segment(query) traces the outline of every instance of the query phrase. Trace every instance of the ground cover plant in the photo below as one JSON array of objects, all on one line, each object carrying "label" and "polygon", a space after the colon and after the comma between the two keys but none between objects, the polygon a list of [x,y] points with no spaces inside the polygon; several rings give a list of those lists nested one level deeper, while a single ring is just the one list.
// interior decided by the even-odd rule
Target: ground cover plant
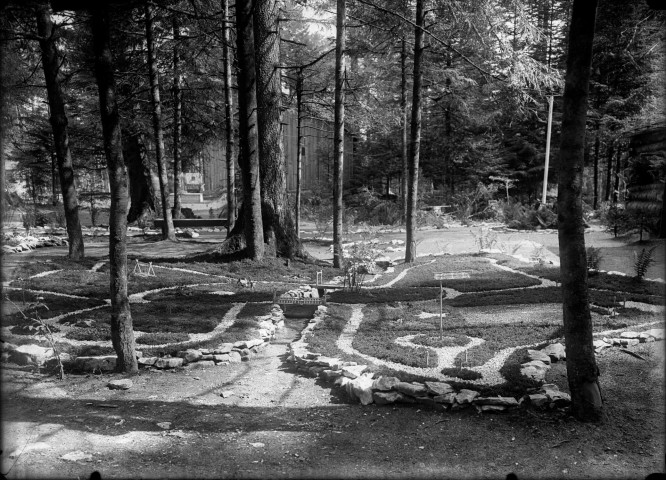
[{"label": "ground cover plant", "polygon": [[409,270],[403,279],[399,282],[402,287],[414,286],[423,287],[439,287],[441,281],[433,279],[436,272],[454,272],[469,271],[470,278],[450,280],[442,280],[442,286],[455,289],[462,292],[493,290],[508,288],[515,288],[532,286],[541,284],[538,280],[519,274],[498,269],[482,256],[458,255],[449,255],[439,257],[434,261]]},{"label": "ground cover plant", "polygon": [[23,315],[20,311],[29,316],[37,313],[42,319],[52,318],[73,311],[81,309],[92,308],[104,305],[103,301],[97,299],[77,298],[66,297],[52,294],[48,292],[35,292],[19,289],[5,289],[3,293],[3,309],[1,322],[2,326],[18,325],[23,323]]}]

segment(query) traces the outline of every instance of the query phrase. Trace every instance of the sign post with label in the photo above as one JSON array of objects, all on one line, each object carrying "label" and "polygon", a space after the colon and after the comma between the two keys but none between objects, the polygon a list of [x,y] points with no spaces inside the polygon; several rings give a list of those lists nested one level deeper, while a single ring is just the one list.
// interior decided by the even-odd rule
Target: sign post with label
[{"label": "sign post with label", "polygon": [[457,271],[455,272],[440,272],[434,274],[434,279],[439,280],[440,284],[440,341],[443,337],[443,289],[442,280],[450,280],[470,278],[470,271]]}]

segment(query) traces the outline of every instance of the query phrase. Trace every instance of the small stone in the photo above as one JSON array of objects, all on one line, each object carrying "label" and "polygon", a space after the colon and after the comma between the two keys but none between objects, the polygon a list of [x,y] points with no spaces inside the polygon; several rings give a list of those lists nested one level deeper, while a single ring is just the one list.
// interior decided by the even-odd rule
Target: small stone
[{"label": "small stone", "polygon": [[171,422],[159,422],[161,423],[157,423],[157,426],[163,429],[167,430],[171,428]]},{"label": "small stone", "polygon": [[233,344],[234,349],[235,348],[241,350],[247,347],[247,345],[246,341],[238,341]]},{"label": "small stone", "polygon": [[622,346],[634,346],[640,343],[640,340],[636,338],[622,338],[621,337],[620,342]]},{"label": "small stone", "polygon": [[139,365],[148,366],[154,366],[158,359],[158,357],[141,357],[137,359],[137,361]]},{"label": "small stone", "polygon": [[470,403],[480,394],[476,391],[465,389],[461,389],[455,396],[456,404],[465,404]]},{"label": "small stone", "polygon": [[175,368],[183,366],[183,358],[171,357],[162,357],[157,360],[154,365],[157,368],[163,369],[170,368]]},{"label": "small stone", "polygon": [[216,362],[229,362],[229,355],[227,354],[214,354],[213,356],[213,360]]},{"label": "small stone", "polygon": [[239,352],[235,351],[231,351],[228,355],[229,355],[229,362],[232,363],[240,363],[242,360],[241,354]]},{"label": "small stone", "polygon": [[252,348],[264,344],[264,340],[262,339],[252,339],[247,341],[246,342],[246,348]]},{"label": "small stone", "polygon": [[84,372],[111,371],[115,370],[117,359],[116,355],[111,355],[107,356],[84,356],[75,358],[74,369]]},{"label": "small stone", "polygon": [[540,361],[549,366],[551,362],[551,357],[546,353],[542,351],[538,350],[531,350],[527,349],[527,354],[530,361]]},{"label": "small stone", "polygon": [[39,365],[43,364],[48,359],[54,356],[54,352],[52,348],[48,348],[39,346],[37,345],[30,344],[26,345],[22,345],[11,351],[10,357],[17,365],[26,365],[30,364]]},{"label": "small stone", "polygon": [[532,361],[521,365],[521,374],[536,381],[544,381],[546,373],[550,367],[542,362],[538,361]]},{"label": "small stone", "polygon": [[232,391],[226,390],[228,391],[221,391],[219,395],[224,398],[227,398],[234,395],[234,392]]},{"label": "small stone", "polygon": [[593,341],[593,345],[596,350],[601,350],[604,348],[608,348],[612,346],[612,345],[608,343],[601,339],[598,339]]},{"label": "small stone", "polygon": [[453,387],[447,383],[443,382],[438,382],[426,381],[425,384],[426,388],[431,392],[439,396],[454,392]]},{"label": "small stone", "polygon": [[563,406],[567,404],[571,401],[570,395],[565,392],[560,391],[556,384],[546,384],[541,387],[541,392],[545,394],[551,402],[555,403],[555,406]]},{"label": "small stone", "polygon": [[344,387],[342,388],[346,387],[347,384],[352,381],[350,378],[343,376],[341,376],[337,378],[334,383],[335,386]]},{"label": "small stone", "polygon": [[92,461],[93,458],[91,454],[88,454],[78,450],[66,454],[61,456],[60,458],[67,461],[72,461],[74,462],[83,460],[84,461]]},{"label": "small stone", "polygon": [[550,357],[552,362],[554,362],[566,359],[566,350],[564,345],[560,343],[555,343],[544,347],[541,351],[546,354]]},{"label": "small stone", "polygon": [[321,356],[315,361],[316,365],[322,366],[332,370],[339,370],[341,361],[339,359],[330,357]]},{"label": "small stone", "polygon": [[349,379],[354,379],[358,377],[367,369],[367,365],[354,365],[352,366],[346,366],[342,368],[342,374],[346,377],[351,378]]},{"label": "small stone", "polygon": [[413,383],[401,382],[394,387],[394,389],[406,395],[414,397],[423,396],[427,394],[428,390],[423,384],[417,382]]},{"label": "small stone", "polygon": [[213,354],[202,354],[200,361],[214,361],[215,359]]},{"label": "small stone", "polygon": [[132,387],[133,383],[132,380],[128,379],[120,379],[116,380],[111,380],[107,385],[108,389],[123,390],[127,390]]}]

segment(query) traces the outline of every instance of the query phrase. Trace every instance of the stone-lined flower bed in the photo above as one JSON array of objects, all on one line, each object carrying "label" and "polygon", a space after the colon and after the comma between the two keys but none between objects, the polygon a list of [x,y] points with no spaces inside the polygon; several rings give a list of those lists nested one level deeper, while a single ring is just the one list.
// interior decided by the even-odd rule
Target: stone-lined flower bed
[{"label": "stone-lined flower bed", "polygon": [[[137,351],[138,367],[145,368],[169,369],[178,367],[199,368],[222,366],[248,360],[262,350],[275,335],[276,331],[284,326],[284,315],[281,308],[274,304],[269,315],[258,317],[259,325],[258,332],[261,338],[239,341],[232,343],[224,343],[214,348],[198,349],[192,348],[176,352],[176,356],[144,356],[141,351]],[[32,345],[25,345],[17,347],[9,344],[3,344],[3,360],[9,360],[21,365],[29,364],[51,366],[56,365],[53,349]],[[72,371],[87,373],[109,372],[115,370],[117,359],[116,355],[70,357],[67,353],[60,353],[60,360]]]},{"label": "stone-lined flower bed", "polygon": [[[539,407],[560,408],[568,406],[570,402],[570,396],[553,384],[545,384],[535,393],[525,395],[520,398],[508,397],[481,397],[477,391],[469,389],[456,390],[450,383],[433,381],[417,382],[403,382],[399,378],[388,376],[378,376],[368,371],[368,366],[354,362],[346,361],[309,351],[307,342],[303,340],[326,316],[327,306],[319,306],[314,317],[301,333],[301,339],[290,344],[288,360],[296,365],[298,371],[313,375],[344,389],[352,400],[357,400],[364,405],[374,403],[378,404],[409,403],[425,404],[446,410],[454,410],[474,405],[479,412],[496,412],[515,408],[523,404]],[[563,344],[558,343],[548,345],[540,350],[528,350],[529,361],[521,365],[521,373],[527,377],[542,382],[551,362],[565,360],[565,349]],[[621,334],[622,340],[651,341],[664,338],[664,330],[654,329],[643,333],[627,332]]]},{"label": "stone-lined flower bed", "polygon": [[3,242],[2,249],[3,253],[16,253],[33,250],[33,249],[43,247],[66,246],[68,245],[68,240],[62,237],[56,236],[45,236],[17,235],[11,236],[5,235]]}]

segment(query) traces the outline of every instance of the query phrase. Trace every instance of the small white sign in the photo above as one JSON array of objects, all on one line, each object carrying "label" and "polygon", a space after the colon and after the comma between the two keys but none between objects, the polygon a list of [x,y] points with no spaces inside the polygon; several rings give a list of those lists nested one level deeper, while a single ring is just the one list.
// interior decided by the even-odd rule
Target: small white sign
[{"label": "small white sign", "polygon": [[460,272],[443,272],[434,274],[434,280],[446,280],[459,279],[470,278],[469,272],[462,271]]}]

